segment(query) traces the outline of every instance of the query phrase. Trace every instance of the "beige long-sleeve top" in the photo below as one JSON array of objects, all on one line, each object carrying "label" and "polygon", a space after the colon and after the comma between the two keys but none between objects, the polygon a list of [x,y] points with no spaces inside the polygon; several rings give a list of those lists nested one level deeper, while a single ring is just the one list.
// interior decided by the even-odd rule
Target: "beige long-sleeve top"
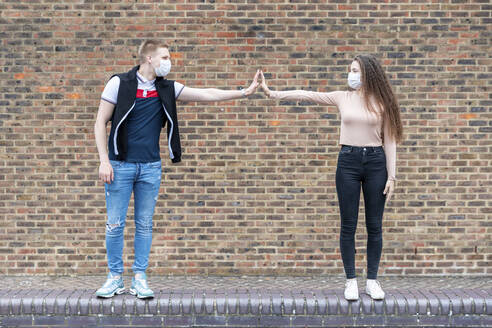
[{"label": "beige long-sleeve top", "polygon": [[[371,112],[367,109],[364,103],[364,99],[356,91],[346,91],[318,92],[302,90],[290,90],[288,91],[270,91],[270,98],[290,100],[304,100],[313,102],[324,105],[333,105],[337,107],[341,116],[341,126],[339,143],[342,144],[356,146],[384,146],[385,151],[388,176],[388,180],[396,180],[396,142],[393,138],[389,137],[388,124],[383,127],[382,117]],[[384,143],[382,139],[382,130],[384,127]],[[374,105],[376,109],[380,107]]]}]

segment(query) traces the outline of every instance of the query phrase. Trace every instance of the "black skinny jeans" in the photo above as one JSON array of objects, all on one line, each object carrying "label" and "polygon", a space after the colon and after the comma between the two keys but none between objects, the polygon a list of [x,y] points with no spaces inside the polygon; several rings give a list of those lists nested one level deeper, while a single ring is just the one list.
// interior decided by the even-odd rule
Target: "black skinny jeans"
[{"label": "black skinny jeans", "polygon": [[368,235],[367,246],[367,279],[376,279],[382,250],[382,219],[386,197],[383,193],[387,179],[386,159],[383,147],[358,147],[346,145],[342,145],[339,155],[336,172],[336,187],[338,196],[341,219],[340,248],[346,276],[348,279],[356,277],[355,270],[355,234],[357,226],[361,183],[363,192],[365,208],[365,221]]}]

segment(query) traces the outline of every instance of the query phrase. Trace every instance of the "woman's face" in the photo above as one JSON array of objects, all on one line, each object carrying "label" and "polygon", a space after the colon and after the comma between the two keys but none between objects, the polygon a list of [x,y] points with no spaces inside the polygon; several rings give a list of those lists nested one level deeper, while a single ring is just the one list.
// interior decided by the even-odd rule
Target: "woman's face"
[{"label": "woman's face", "polygon": [[360,73],[360,66],[358,61],[354,60],[351,64],[350,69],[351,72],[356,73]]},{"label": "woman's face", "polygon": [[354,60],[351,64],[350,66],[350,70],[347,77],[347,81],[350,88],[359,91],[361,88],[362,83],[361,79],[361,75],[360,66],[358,62],[359,61]]}]

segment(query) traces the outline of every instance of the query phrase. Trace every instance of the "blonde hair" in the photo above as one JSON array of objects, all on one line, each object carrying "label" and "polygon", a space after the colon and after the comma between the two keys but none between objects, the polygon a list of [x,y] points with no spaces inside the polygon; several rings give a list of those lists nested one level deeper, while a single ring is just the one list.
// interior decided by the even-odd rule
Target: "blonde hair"
[{"label": "blonde hair", "polygon": [[145,60],[145,57],[150,54],[155,52],[158,48],[169,48],[169,46],[166,42],[157,40],[146,40],[139,46],[138,53],[139,59],[142,64]]}]

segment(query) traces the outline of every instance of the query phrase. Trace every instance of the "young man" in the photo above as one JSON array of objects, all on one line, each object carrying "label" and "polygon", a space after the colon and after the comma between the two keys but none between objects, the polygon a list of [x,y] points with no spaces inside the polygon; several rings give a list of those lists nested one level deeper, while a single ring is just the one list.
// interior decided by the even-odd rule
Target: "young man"
[{"label": "young man", "polygon": [[[95,137],[100,160],[99,179],[105,183],[105,192],[107,212],[106,235],[106,245],[109,271],[106,282],[95,294],[101,297],[110,297],[124,292],[122,274],[124,270],[122,257],[123,249],[123,234],[130,197],[134,192],[135,225],[136,229],[134,242],[135,258],[132,268],[134,273],[130,293],[140,298],[153,297],[153,292],[148,286],[145,272],[147,268],[152,238],[152,220],[161,180],[161,164],[159,144],[160,133],[163,126],[167,125],[168,146],[170,157],[173,163],[181,162],[181,152],[176,105],[176,100],[185,101],[220,101],[246,97],[254,93],[259,84],[257,72],[252,83],[247,89],[237,90],[223,90],[212,88],[203,89],[186,87],[182,84],[172,80],[165,79],[171,68],[171,58],[167,44],[156,40],[147,40],[140,45],[138,53],[140,64],[132,68],[129,72],[113,75],[106,85],[102,94],[95,125]],[[106,127],[108,120],[112,121],[109,139],[107,144]]]}]

